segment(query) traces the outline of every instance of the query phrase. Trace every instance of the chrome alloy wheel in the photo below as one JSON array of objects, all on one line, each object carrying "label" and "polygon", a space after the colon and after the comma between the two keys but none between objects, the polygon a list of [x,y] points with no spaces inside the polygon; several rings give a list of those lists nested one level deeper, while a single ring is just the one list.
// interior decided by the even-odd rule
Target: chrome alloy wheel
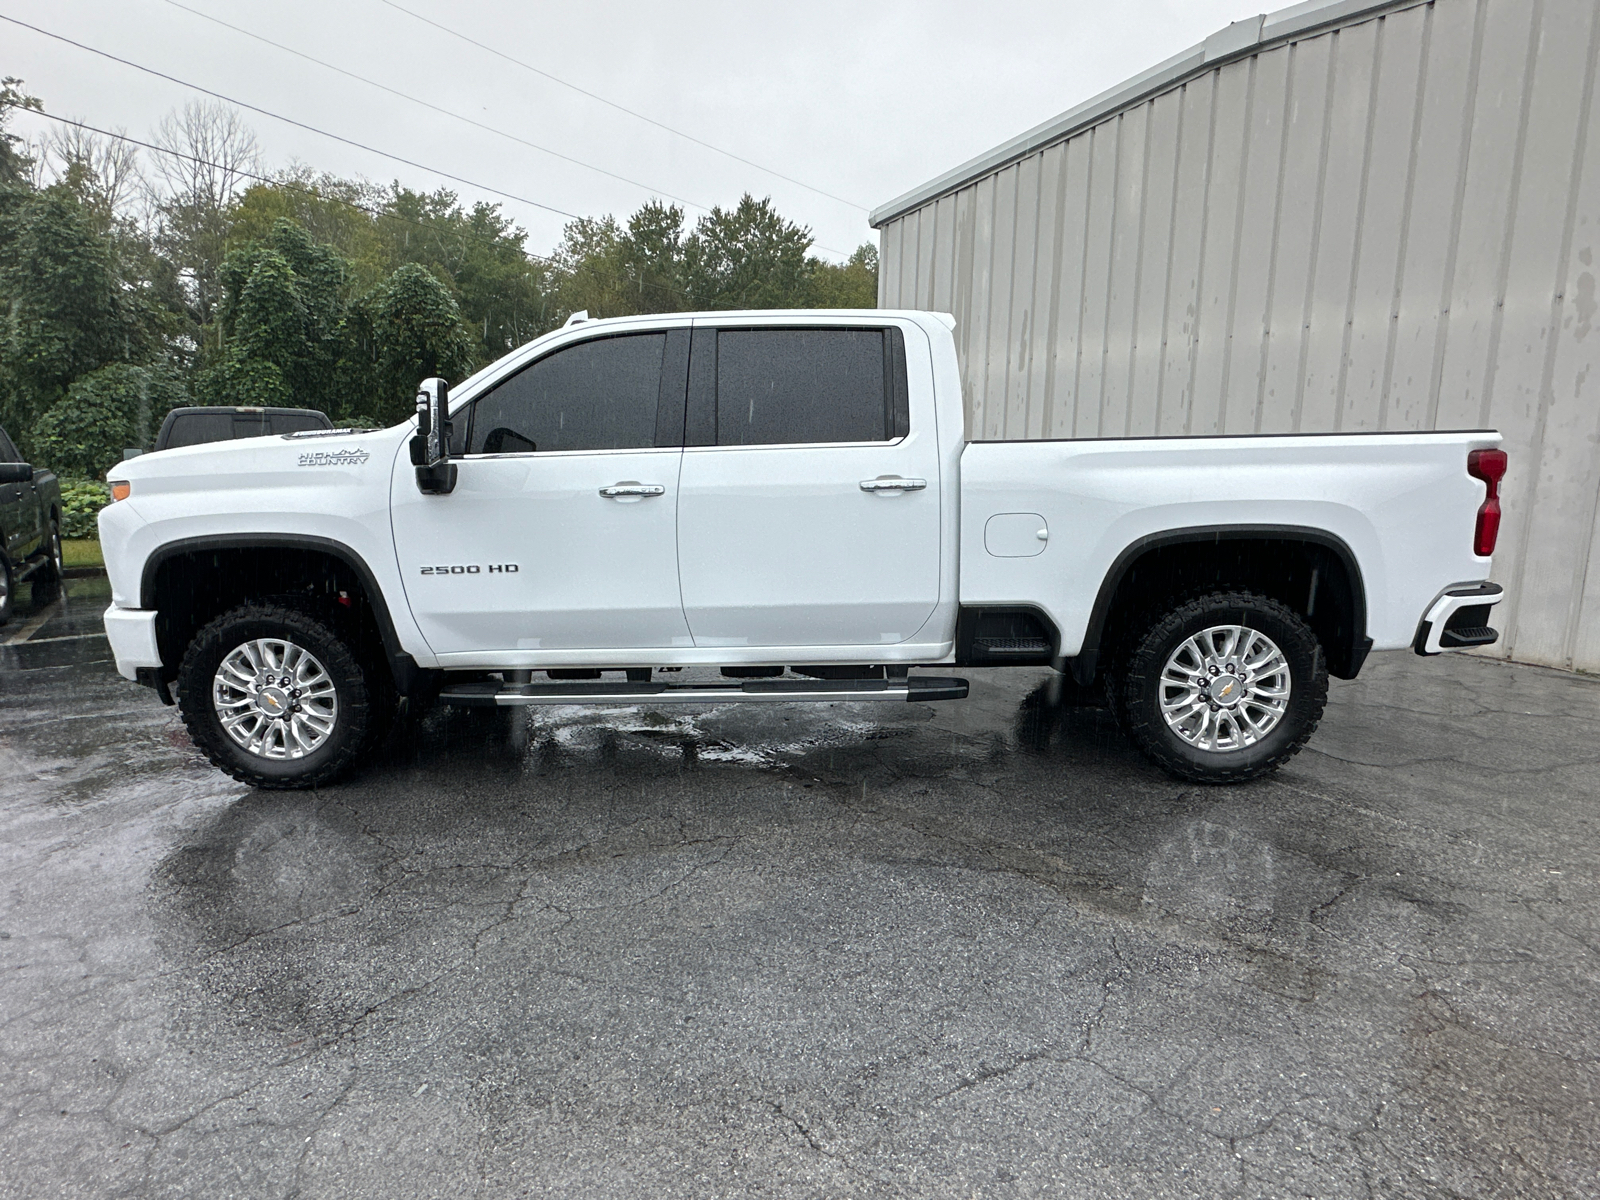
[{"label": "chrome alloy wheel", "polygon": [[1291,688],[1290,668],[1281,649],[1260,631],[1234,625],[1210,627],[1187,638],[1169,656],[1160,677],[1160,707],[1167,726],[1188,744],[1203,751],[1222,752],[1239,750],[1257,744],[1279,724],[1287,709]]},{"label": "chrome alloy wheel", "polygon": [[314,752],[326,742],[338,720],[338,698],[334,684],[324,665],[306,649],[284,639],[264,638],[242,643],[223,658],[214,677],[212,692],[213,706],[223,728],[235,742],[251,754],[273,760],[300,759]]}]

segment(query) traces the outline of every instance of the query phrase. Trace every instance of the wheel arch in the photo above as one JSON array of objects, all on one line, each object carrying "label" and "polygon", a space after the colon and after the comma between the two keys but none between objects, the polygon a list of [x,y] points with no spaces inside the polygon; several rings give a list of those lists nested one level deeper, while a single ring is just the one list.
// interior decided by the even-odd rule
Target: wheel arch
[{"label": "wheel arch", "polygon": [[[1141,596],[1140,570],[1166,562],[1170,579],[1211,582],[1219,586],[1267,586],[1267,594],[1288,604],[1314,626],[1327,654],[1330,673],[1340,678],[1355,678],[1373,642],[1367,635],[1367,606],[1364,582],[1356,556],[1344,539],[1325,530],[1303,526],[1250,524],[1185,528],[1146,535],[1126,546],[1112,563],[1097,592],[1079,654],[1064,664],[1080,684],[1089,684]],[[1310,579],[1304,597],[1299,602],[1284,593],[1301,581],[1294,568],[1303,566]],[[1274,561],[1267,555],[1298,547],[1303,555],[1299,562]]]},{"label": "wheel arch", "polygon": [[[139,607],[162,611],[161,597],[163,574],[185,560],[192,562],[211,556],[210,571],[225,572],[224,557],[263,552],[305,557],[308,564],[316,559],[339,564],[360,588],[385,659],[402,696],[411,692],[422,672],[411,655],[402,649],[387,599],[366,559],[350,546],[334,539],[305,534],[222,534],[179,539],[162,545],[146,559],[140,576]],[[162,645],[163,677],[173,679],[177,661],[167,645]]]}]

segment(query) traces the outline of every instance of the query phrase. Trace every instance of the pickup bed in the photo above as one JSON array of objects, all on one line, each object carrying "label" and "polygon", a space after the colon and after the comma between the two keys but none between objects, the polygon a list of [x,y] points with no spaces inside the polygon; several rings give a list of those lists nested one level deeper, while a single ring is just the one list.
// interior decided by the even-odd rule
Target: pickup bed
[{"label": "pickup bed", "polygon": [[[221,769],[261,787],[314,786],[353,766],[382,737],[399,704],[644,704],[958,699],[968,690],[951,668],[1053,666],[1076,692],[1101,697],[1147,756],[1180,778],[1227,783],[1271,771],[1299,750],[1320,719],[1329,675],[1354,678],[1371,649],[1431,653],[1491,643],[1499,586],[1488,582],[1505,458],[1494,432],[968,442],[950,316],[873,310],[693,314],[569,322],[453,388],[426,380],[416,419],[391,429],[292,434],[178,449],[121,463],[99,524],[114,597],[105,622],[120,672],[177,699],[194,740]],[[711,668],[711,682],[676,683],[683,667]]]},{"label": "pickup bed", "polygon": [[42,600],[59,587],[62,576],[61,514],[62,506],[59,483],[53,472],[36,468],[24,461],[4,429],[0,429],[0,626],[8,622],[13,614],[19,584],[31,581],[35,599]]}]

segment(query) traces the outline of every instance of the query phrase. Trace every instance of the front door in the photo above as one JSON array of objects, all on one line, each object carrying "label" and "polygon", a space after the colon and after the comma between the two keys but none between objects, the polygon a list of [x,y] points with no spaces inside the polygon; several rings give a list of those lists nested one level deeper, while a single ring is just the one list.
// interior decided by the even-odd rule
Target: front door
[{"label": "front door", "polygon": [[564,345],[495,385],[453,418],[463,436],[456,488],[448,495],[422,495],[404,463],[395,473],[392,512],[398,559],[409,603],[430,648],[442,655],[487,651],[657,648],[691,644],[679,593],[675,530],[688,331],[681,329],[596,337]]},{"label": "front door", "polygon": [[[14,571],[38,543],[38,505],[32,484],[0,482],[0,549],[12,563]],[[3,429],[0,429],[0,462],[19,464],[23,461]]]},{"label": "front door", "polygon": [[697,327],[694,336],[689,447],[684,453],[679,504],[679,552],[685,613],[697,646],[801,647],[890,645],[911,640],[932,614],[939,600],[940,468],[936,432],[911,422],[903,341],[897,328]]}]

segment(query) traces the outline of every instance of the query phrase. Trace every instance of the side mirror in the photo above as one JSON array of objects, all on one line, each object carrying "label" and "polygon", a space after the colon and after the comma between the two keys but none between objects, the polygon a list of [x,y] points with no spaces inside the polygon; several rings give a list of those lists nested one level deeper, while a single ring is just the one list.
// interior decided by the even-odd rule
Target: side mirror
[{"label": "side mirror", "polygon": [[448,460],[451,432],[448,407],[448,385],[445,380],[435,377],[422,381],[417,394],[418,433],[411,441],[411,453],[419,491],[425,494],[450,494],[457,482],[457,466]]},{"label": "side mirror", "polygon": [[25,463],[7,463],[0,463],[0,483],[23,483],[31,481],[34,475],[32,465]]}]

